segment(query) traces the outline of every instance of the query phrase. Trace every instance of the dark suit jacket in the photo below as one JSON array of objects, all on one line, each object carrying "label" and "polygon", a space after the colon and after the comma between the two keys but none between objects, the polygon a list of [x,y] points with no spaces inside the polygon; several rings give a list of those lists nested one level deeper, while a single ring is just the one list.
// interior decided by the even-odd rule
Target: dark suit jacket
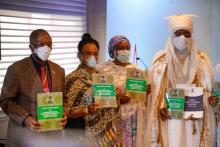
[{"label": "dark suit jacket", "polygon": [[[23,132],[25,128],[26,133],[34,133],[23,126],[23,122],[26,117],[30,114],[36,118],[37,114],[37,102],[36,104],[37,93],[43,93],[43,86],[39,76],[30,57],[28,57],[16,62],[10,66],[9,66],[6,74],[1,92],[0,105],[5,113],[9,116],[10,119],[8,129],[7,139],[7,143],[14,142],[14,143],[7,146],[20,146],[14,141],[21,135],[23,135],[22,130]],[[64,84],[65,78],[64,69],[58,65],[50,61],[48,61],[49,66],[51,75],[52,83],[52,92],[64,92]]]}]

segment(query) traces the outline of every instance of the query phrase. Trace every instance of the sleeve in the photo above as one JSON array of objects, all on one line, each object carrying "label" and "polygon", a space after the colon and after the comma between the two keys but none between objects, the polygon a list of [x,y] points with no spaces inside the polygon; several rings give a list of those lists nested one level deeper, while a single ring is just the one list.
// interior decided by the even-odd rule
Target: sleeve
[{"label": "sleeve", "polygon": [[74,105],[78,99],[77,98],[79,93],[84,86],[84,85],[81,81],[80,79],[76,79],[68,78],[67,76],[65,83],[66,99],[65,101],[66,105],[66,110],[69,116],[70,116],[70,112],[75,112],[79,110],[80,108],[80,106],[76,106]]},{"label": "sleeve", "polygon": [[213,77],[213,73],[211,63],[208,56],[205,53],[201,52],[200,53],[200,63],[199,63],[201,68],[201,72],[200,74],[202,81],[201,79],[202,86],[203,84],[204,89],[208,90],[210,92],[212,91],[212,87],[213,79],[214,79]]},{"label": "sleeve", "polygon": [[161,61],[158,61],[154,63],[151,67],[149,72],[150,74],[151,89],[151,96],[149,100],[148,101],[149,105],[147,106],[150,107],[156,104],[158,106],[156,107],[162,108],[160,109],[166,108],[166,103],[164,98],[164,94],[165,94],[168,81],[167,76],[167,64],[164,64],[163,61],[164,59],[161,58]]},{"label": "sleeve", "polygon": [[67,100],[66,95],[65,82],[65,72],[63,68],[62,71],[62,85],[63,99],[63,111],[67,113],[68,114]]},{"label": "sleeve", "polygon": [[9,118],[21,125],[23,124],[23,122],[28,115],[30,115],[22,106],[17,103],[18,98],[19,100],[18,91],[19,89],[18,84],[19,80],[17,76],[17,73],[14,66],[10,66],[7,71],[4,81],[3,86],[1,91],[0,104],[1,107],[5,114],[9,116]]}]

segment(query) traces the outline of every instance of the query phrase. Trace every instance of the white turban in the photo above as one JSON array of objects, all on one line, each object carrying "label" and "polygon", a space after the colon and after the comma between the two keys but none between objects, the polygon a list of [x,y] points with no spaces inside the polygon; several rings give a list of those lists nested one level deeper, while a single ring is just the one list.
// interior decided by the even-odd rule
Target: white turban
[{"label": "white turban", "polygon": [[168,39],[166,46],[167,55],[168,67],[168,77],[172,87],[176,87],[177,84],[191,84],[195,78],[196,72],[197,72],[198,62],[198,51],[194,41],[192,37],[190,38],[191,40],[188,49],[189,52],[185,58],[184,63],[180,63],[180,61],[175,51],[172,38],[175,31],[182,29],[190,31],[192,34],[193,30],[193,24],[192,17],[195,15],[187,14],[177,14],[177,15],[166,17],[169,21],[170,36]]},{"label": "white turban", "polygon": [[193,30],[193,24],[192,17],[196,16],[195,15],[189,14],[176,14],[178,15],[170,16],[169,16],[165,18],[169,20],[169,29],[171,33],[173,33],[178,30],[183,29],[190,31],[192,34]]}]

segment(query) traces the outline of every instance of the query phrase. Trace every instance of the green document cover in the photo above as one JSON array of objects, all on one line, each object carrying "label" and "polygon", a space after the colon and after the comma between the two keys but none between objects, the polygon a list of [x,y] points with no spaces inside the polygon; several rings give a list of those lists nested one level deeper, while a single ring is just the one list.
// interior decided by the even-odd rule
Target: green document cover
[{"label": "green document cover", "polygon": [[51,93],[39,93],[37,96],[37,116],[38,120],[41,124],[41,128],[40,131],[45,131],[58,130],[62,129],[62,126],[60,126],[62,117],[63,101],[63,93],[61,92],[53,92]]},{"label": "green document cover", "polygon": [[100,107],[117,107],[117,103],[115,94],[114,81],[112,76],[111,75],[101,74],[94,74],[92,75],[93,81],[93,90],[95,99],[95,103],[100,105]]},{"label": "green document cover", "polygon": [[218,105],[220,105],[220,82],[214,82],[213,87],[213,95],[218,97]]},{"label": "green document cover", "polygon": [[171,117],[171,118],[176,119],[181,119],[183,118],[184,108],[184,101],[185,103],[184,94],[184,89],[172,88],[168,88],[166,94],[165,99],[168,110]]},{"label": "green document cover", "polygon": [[145,98],[146,94],[147,81],[146,80],[146,71],[140,69],[134,68],[128,68],[126,72],[126,86],[125,90],[126,96],[127,96],[133,99],[140,98]]}]

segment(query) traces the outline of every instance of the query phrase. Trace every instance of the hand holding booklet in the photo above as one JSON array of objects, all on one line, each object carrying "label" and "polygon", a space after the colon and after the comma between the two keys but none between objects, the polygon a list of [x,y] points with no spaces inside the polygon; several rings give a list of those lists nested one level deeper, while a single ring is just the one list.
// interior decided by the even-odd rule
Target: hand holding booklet
[{"label": "hand holding booklet", "polygon": [[132,68],[128,68],[126,72],[126,87],[125,92],[126,96],[131,97],[133,99],[145,98],[146,94],[146,87],[147,83],[146,79],[146,75],[145,71],[141,70],[142,69]]},{"label": "hand holding booklet", "polygon": [[165,99],[169,114],[170,115],[172,119],[182,119],[184,111],[184,104],[185,100],[184,95],[184,89],[172,88],[168,88],[168,90],[167,90]]},{"label": "hand holding booklet", "polygon": [[114,86],[113,77],[111,75],[101,74],[94,74],[92,75],[93,83],[93,90],[95,99],[95,103],[99,105],[101,106],[99,107],[117,107],[117,103],[115,94],[115,90]]},{"label": "hand holding booklet", "polygon": [[166,96],[165,98],[167,107],[170,114],[171,118],[176,119],[198,119],[203,118],[203,88],[201,87],[196,87],[193,85],[186,85],[180,84],[182,85],[177,85],[177,88],[168,88],[167,93],[166,91]]},{"label": "hand holding booklet", "polygon": [[51,93],[38,93],[37,98],[37,118],[41,125],[41,127],[40,131],[45,131],[58,130],[62,129],[61,122],[62,117],[63,101],[63,96],[62,92],[53,92]]}]

